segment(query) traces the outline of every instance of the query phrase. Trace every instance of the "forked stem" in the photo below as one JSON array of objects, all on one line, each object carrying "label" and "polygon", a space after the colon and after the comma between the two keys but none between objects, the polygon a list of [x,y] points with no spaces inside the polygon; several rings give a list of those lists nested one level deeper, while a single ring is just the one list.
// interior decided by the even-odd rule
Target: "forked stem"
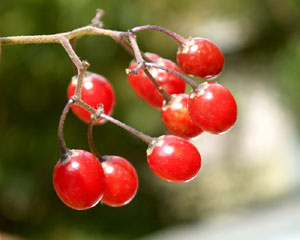
[{"label": "forked stem", "polygon": [[103,21],[102,23],[101,19],[104,14],[104,11],[101,9],[96,9],[96,13],[95,17],[91,20],[91,24],[89,25],[94,26],[99,28],[103,28],[104,26]]}]

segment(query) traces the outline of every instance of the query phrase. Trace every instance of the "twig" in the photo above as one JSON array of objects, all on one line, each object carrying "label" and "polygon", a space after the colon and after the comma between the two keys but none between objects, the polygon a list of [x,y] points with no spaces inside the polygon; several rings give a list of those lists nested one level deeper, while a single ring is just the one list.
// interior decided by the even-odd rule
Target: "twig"
[{"label": "twig", "polygon": [[185,39],[181,36],[169,30],[159,26],[151,25],[146,25],[142,26],[139,26],[135,27],[130,30],[132,33],[136,33],[141,31],[150,30],[158,31],[163,33],[169,36],[179,43],[180,45],[184,43],[185,41]]},{"label": "twig", "polygon": [[143,141],[147,144],[149,145],[150,144],[153,142],[154,138],[150,137],[150,136],[143,133],[126,124],[103,113],[102,114],[101,112],[100,117],[105,119],[110,122],[114,123],[116,125],[126,130],[134,135]]},{"label": "twig", "polygon": [[63,160],[66,156],[68,151],[68,149],[65,142],[64,138],[63,129],[65,120],[68,112],[70,108],[74,102],[73,99],[70,99],[65,106],[61,115],[58,128],[58,140],[60,149],[61,157],[62,162]]},{"label": "twig", "polygon": [[185,75],[173,70],[174,69],[170,69],[164,66],[162,66],[158,64],[154,63],[150,63],[146,62],[145,64],[147,67],[151,67],[161,69],[165,71],[169,72],[182,79],[187,83],[194,89],[195,89],[200,85],[192,79],[188,77]]},{"label": "twig", "polygon": [[102,159],[102,157],[97,150],[94,144],[92,130],[93,132],[93,123],[95,119],[94,120],[94,116],[92,113],[90,121],[88,125],[88,141],[91,152],[101,161]]}]

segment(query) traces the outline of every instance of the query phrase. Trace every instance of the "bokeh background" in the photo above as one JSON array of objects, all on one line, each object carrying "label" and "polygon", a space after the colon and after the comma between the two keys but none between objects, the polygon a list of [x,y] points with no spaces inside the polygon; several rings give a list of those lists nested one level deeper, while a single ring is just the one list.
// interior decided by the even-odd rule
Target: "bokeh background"
[{"label": "bokeh background", "polygon": [[[0,239],[106,239],[198,239],[202,236],[206,239],[258,239],[300,239],[300,201],[299,182],[300,162],[300,0],[253,0],[249,1],[187,0],[118,1],[112,0],[54,0],[50,1],[30,0],[12,0],[0,2],[0,36],[48,34],[66,31],[89,24],[97,8],[105,10],[103,20],[106,28],[125,31],[137,25],[153,24],[168,28],[184,36],[201,36],[212,40],[223,50],[227,65],[217,81],[229,88],[237,100],[239,112],[237,125],[229,132],[219,136],[204,134],[191,141],[198,147],[203,159],[203,165],[197,179],[185,184],[168,183],[156,178],[147,166],[145,153],[146,147],[140,140],[121,129],[109,123],[94,128],[95,145],[102,154],[120,155],[131,161],[137,169],[140,182],[139,190],[134,200],[125,207],[115,208],[99,205],[87,211],[75,211],[63,205],[54,192],[52,185],[52,170],[59,156],[56,133],[59,117],[66,102],[66,88],[74,72],[71,62],[61,46],[52,44],[3,46],[0,69]],[[161,121],[159,111],[150,108],[131,91],[124,71],[132,57],[111,39],[103,36],[85,36],[78,41],[77,54],[90,62],[90,70],[106,76],[115,88],[116,102],[114,117],[152,136],[158,136],[166,133]],[[143,32],[138,34],[138,42],[142,50],[154,52],[175,61],[177,46],[173,40],[157,32]],[[70,113],[66,121],[65,135],[68,147],[87,149],[87,126]],[[275,230],[276,236],[270,234]]]}]

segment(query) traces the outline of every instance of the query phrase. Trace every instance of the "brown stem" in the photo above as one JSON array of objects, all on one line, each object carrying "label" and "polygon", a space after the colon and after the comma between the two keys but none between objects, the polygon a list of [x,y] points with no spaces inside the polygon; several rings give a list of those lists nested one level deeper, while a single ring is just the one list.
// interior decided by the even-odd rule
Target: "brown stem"
[{"label": "brown stem", "polygon": [[95,145],[94,144],[92,130],[93,130],[93,126],[94,118],[92,113],[90,121],[88,125],[88,141],[91,152],[101,161],[102,157],[96,149]]},{"label": "brown stem", "polygon": [[[79,38],[75,37],[76,38],[71,39],[70,43],[71,41],[71,46],[75,52],[76,48],[76,45]],[[74,69],[76,75],[78,71],[76,66],[73,62],[73,65]]]},{"label": "brown stem", "polygon": [[173,70],[168,68],[164,66],[158,65],[160,64],[150,63],[146,62],[145,64],[147,67],[151,67],[161,69],[171,73],[178,77],[182,79],[187,83],[195,90],[199,85],[199,84],[192,79],[190,78],[185,75]]},{"label": "brown stem", "polygon": [[80,59],[77,55],[73,49],[71,43],[70,45],[70,41],[66,38],[62,38],[60,41],[62,46],[63,46],[65,50],[68,54],[70,58],[76,67],[78,71],[81,67],[82,63]]},{"label": "brown stem", "polygon": [[176,41],[181,45],[182,44],[186,41],[183,37],[169,30],[162,27],[157,26],[153,25],[147,25],[143,26],[140,26],[132,28],[131,31],[133,33],[135,33],[146,30],[152,30],[162,32],[167,35],[174,39]]},{"label": "brown stem", "polygon": [[81,100],[82,82],[83,84],[84,75],[89,65],[90,64],[86,61],[82,61],[81,64],[81,66],[77,69],[78,71],[78,76],[77,83],[75,91],[75,97]]},{"label": "brown stem", "polygon": [[127,36],[129,34],[126,32],[124,32],[99,28],[92,26],[83,26],[85,27],[78,28],[73,30],[69,32],[60,33],[47,35],[43,35],[21,36],[0,37],[0,41],[3,45],[14,44],[31,44],[54,43],[60,43],[62,38],[66,38],[70,40],[76,37],[79,37],[87,35],[103,35],[108,36],[112,38],[116,38],[121,39]]},{"label": "brown stem", "polygon": [[149,145],[155,139],[151,137],[150,136],[143,133],[126,124],[103,113],[101,113],[100,116],[101,118],[105,119],[110,122],[111,122],[120,127],[126,130],[134,135],[139,138],[147,144]]},{"label": "brown stem", "polygon": [[103,28],[104,26],[103,21],[102,23],[101,19],[104,14],[104,11],[101,9],[96,9],[96,16],[91,20],[91,24],[89,25],[94,26],[99,28]]},{"label": "brown stem", "polygon": [[143,69],[145,73],[155,86],[167,102],[171,100],[171,95],[169,94],[160,86],[152,75],[146,67],[146,63],[143,58],[140,50],[137,43],[135,34],[130,32],[129,33],[129,39],[131,43],[134,54],[136,58],[137,64],[138,62],[138,67],[132,71],[136,74],[137,74],[140,69]]},{"label": "brown stem", "polygon": [[166,101],[168,103],[172,98],[172,96],[163,89],[158,83],[147,68],[144,68],[144,71],[147,76],[152,82],[163,97]]},{"label": "brown stem", "polygon": [[[131,45],[128,41],[127,39],[123,39],[121,40],[115,39],[115,41],[119,43],[131,56],[135,57],[134,52]],[[154,62],[142,51],[140,51],[143,59],[147,61],[148,62]]]},{"label": "brown stem", "polygon": [[141,52],[138,46],[136,39],[136,35],[133,33],[129,32],[129,39],[135,56],[136,60],[138,64],[143,64],[144,62],[144,60],[141,54]]},{"label": "brown stem", "polygon": [[76,98],[75,94],[72,98],[74,101],[74,105],[77,105],[83,108],[92,114],[96,114],[97,110],[92,107],[81,100],[77,98]]},{"label": "brown stem", "polygon": [[127,40],[128,39],[121,39],[123,40],[115,39],[114,39],[117,43],[121,45],[130,55],[134,57],[134,53],[132,48],[130,44]]},{"label": "brown stem", "polygon": [[68,112],[70,108],[74,102],[74,100],[72,99],[70,99],[65,106],[61,115],[58,128],[58,141],[60,149],[61,157],[62,160],[66,155],[68,151],[68,149],[65,142],[63,132],[64,123]]}]

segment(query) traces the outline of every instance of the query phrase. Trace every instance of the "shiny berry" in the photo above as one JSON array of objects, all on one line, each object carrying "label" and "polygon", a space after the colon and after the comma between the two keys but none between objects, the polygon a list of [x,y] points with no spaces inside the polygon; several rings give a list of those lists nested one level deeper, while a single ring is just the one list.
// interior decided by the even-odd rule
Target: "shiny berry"
[{"label": "shiny berry", "polygon": [[[162,96],[150,79],[146,75],[143,70],[140,70],[137,75],[132,74],[128,74],[128,78],[130,86],[132,87],[136,94],[144,100],[151,106],[157,108],[161,108],[164,100]],[[149,70],[154,78],[158,83],[166,92],[170,94],[181,93],[185,93],[185,82],[180,78],[170,73],[160,69],[153,68]],[[173,62],[169,60],[162,58],[155,54],[151,53],[146,53],[146,56],[152,60],[157,64],[164,66],[180,73],[180,70],[177,65]],[[137,65],[136,61],[132,61],[129,66],[129,69],[136,69]]]},{"label": "shiny berry", "polygon": [[206,79],[210,79],[218,75],[222,71],[224,64],[224,57],[222,53],[218,47],[212,42],[206,39],[202,38],[188,38],[179,48],[177,54],[177,61],[182,70],[187,74],[197,76]]},{"label": "shiny berry", "polygon": [[101,199],[103,195],[105,187],[105,182],[104,173],[101,164],[97,158],[89,152],[82,150],[69,150],[66,157],[58,161],[54,169],[53,178],[54,189],[61,200],[68,206],[74,209],[81,210],[88,209],[96,205]]},{"label": "shiny berry", "polygon": [[171,134],[184,138],[191,138],[199,135],[204,131],[199,127],[198,127],[196,123],[191,119],[188,108],[188,102],[189,96],[186,94],[173,94],[170,101],[165,101],[161,113],[161,117],[164,124],[166,128]]},{"label": "shiny berry", "polygon": [[201,84],[197,89],[190,94],[189,103],[188,102],[190,115],[196,124],[203,130],[208,132],[217,134],[222,133],[228,130],[233,126],[236,121],[237,117],[237,107],[236,102],[229,90],[220,84],[214,82],[206,83]]},{"label": "shiny berry", "polygon": [[[81,97],[83,101],[95,109],[97,109],[99,104],[103,104],[104,108],[104,113],[108,115],[112,113],[114,105],[115,100],[114,93],[113,89],[111,85],[103,76],[93,73],[87,73],[84,78],[82,88]],[[72,109],[74,113],[78,118],[87,123],[90,121],[90,113],[81,107],[73,104]],[[69,100],[74,94],[77,84],[77,76],[74,76],[68,87],[67,95]],[[95,122],[95,124],[99,124],[105,121],[101,119]]]},{"label": "shiny berry", "polygon": [[201,166],[201,157],[196,147],[185,139],[176,136],[170,135],[163,135],[152,142],[149,146],[147,150],[147,158],[150,169],[158,176],[163,179],[173,182],[186,182],[192,180],[197,174]]},{"label": "shiny berry", "polygon": [[113,207],[117,207],[125,205],[131,201],[134,197],[137,191],[138,187],[138,177],[135,169],[130,162],[123,158],[118,156],[103,156],[103,160],[102,165],[104,172],[106,182],[105,191],[103,197],[101,201],[105,204]]}]

